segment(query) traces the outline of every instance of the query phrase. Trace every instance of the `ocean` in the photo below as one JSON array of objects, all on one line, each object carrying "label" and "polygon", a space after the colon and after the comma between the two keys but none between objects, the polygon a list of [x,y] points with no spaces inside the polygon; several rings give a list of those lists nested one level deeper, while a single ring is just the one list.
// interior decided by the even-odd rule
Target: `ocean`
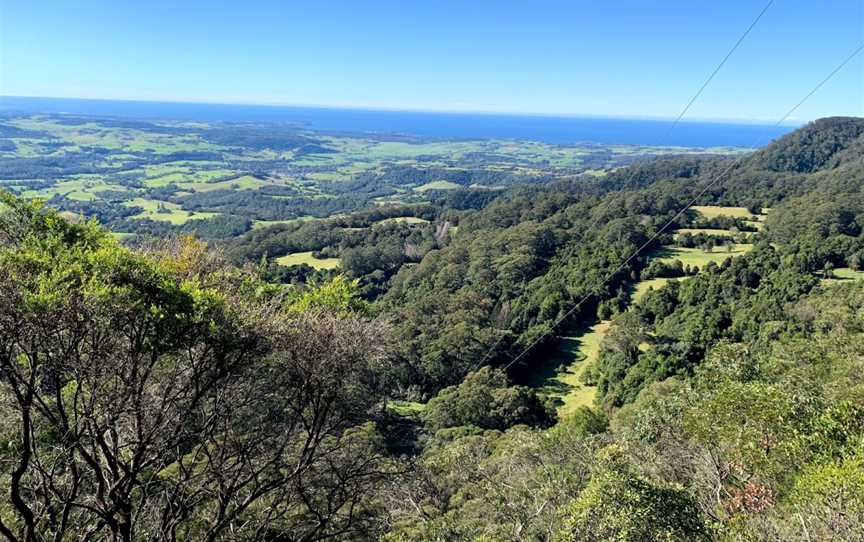
[{"label": "ocean", "polygon": [[401,134],[446,139],[509,139],[532,140],[555,144],[586,143],[699,147],[747,147],[762,146],[772,139],[793,130],[793,126],[770,127],[764,125],[682,121],[670,133],[671,121],[614,118],[564,117],[528,115],[426,112],[308,107],[162,102],[10,97],[0,96],[0,110],[31,113],[60,113],[145,119],[214,122],[267,122],[294,123],[317,131],[377,134]]}]

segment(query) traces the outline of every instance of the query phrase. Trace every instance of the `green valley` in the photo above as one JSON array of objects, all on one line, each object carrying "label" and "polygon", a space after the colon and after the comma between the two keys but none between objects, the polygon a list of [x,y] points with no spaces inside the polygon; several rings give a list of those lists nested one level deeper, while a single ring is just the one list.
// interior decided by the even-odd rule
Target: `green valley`
[{"label": "green valley", "polygon": [[351,1],[305,2],[0,0],[0,539],[12,542],[864,542],[864,3],[860,0],[825,2],[579,2]]},{"label": "green valley", "polygon": [[[175,539],[372,540],[379,542],[649,540],[854,540],[864,522],[864,379],[864,182],[864,119],[831,117],[808,125],[759,150],[730,157],[696,152],[640,159],[624,166],[605,154],[601,175],[584,175],[592,153],[517,142],[379,140],[246,126],[231,137],[210,124],[105,126],[105,120],[17,119],[3,121],[20,155],[0,162],[7,175],[0,219],[0,431],[0,474],[14,499],[0,498],[0,528],[72,539],[79,525],[96,532],[158,533],[165,521],[175,526]],[[51,166],[54,153],[71,153],[68,164]],[[496,158],[477,158],[478,148],[495,149]],[[68,524],[51,518],[65,506]],[[506,148],[512,169],[497,161]],[[48,141],[58,147],[39,159]]]}]

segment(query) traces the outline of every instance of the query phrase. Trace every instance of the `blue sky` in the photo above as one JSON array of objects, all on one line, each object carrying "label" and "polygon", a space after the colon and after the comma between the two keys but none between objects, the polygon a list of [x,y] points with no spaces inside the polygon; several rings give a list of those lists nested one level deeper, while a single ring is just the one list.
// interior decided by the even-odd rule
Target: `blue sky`
[{"label": "blue sky", "polygon": [[[552,1],[416,0],[206,1],[0,0],[0,95],[347,106],[404,109],[652,117],[674,117],[766,3],[762,1]],[[685,118],[764,121],[779,118],[864,39],[864,0],[777,0]],[[861,54],[794,115],[797,121],[838,114],[864,115],[864,58]]]}]

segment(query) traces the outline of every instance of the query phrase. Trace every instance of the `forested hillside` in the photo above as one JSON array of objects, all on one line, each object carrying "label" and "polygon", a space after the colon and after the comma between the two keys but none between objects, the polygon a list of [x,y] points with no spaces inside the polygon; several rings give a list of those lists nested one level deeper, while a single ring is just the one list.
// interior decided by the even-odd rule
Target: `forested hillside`
[{"label": "forested hillside", "polygon": [[69,221],[50,207],[5,195],[0,222],[0,475],[0,533],[13,540],[236,540],[523,541],[864,540],[864,195],[864,118],[828,118],[810,124],[747,156],[675,156],[636,163],[599,177],[579,176],[491,190],[465,185],[426,200],[352,211],[322,220],[268,225],[210,245],[191,238],[147,239],[125,246],[93,222]]}]

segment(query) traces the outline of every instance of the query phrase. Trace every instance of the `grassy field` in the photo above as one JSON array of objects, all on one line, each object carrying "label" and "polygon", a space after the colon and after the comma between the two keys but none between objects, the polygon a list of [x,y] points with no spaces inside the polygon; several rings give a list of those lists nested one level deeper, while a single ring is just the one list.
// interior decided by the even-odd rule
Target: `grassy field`
[{"label": "grassy field", "polygon": [[830,278],[823,278],[823,282],[830,283],[834,283],[855,281],[864,280],[864,271],[857,271],[850,268],[837,268],[832,271]]},{"label": "grassy field", "polygon": [[725,216],[739,218],[748,218],[754,215],[744,207],[705,206],[693,206],[690,208],[706,218],[712,218],[720,216]]},{"label": "grassy field", "polygon": [[842,280],[860,280],[864,279],[864,271],[858,270],[854,270],[850,268],[836,268],[832,273],[835,279]]},{"label": "grassy field", "polygon": [[333,269],[338,267],[340,262],[338,258],[330,258],[320,259],[313,257],[311,250],[310,252],[300,252],[286,255],[276,259],[276,263],[285,266],[291,266],[295,265],[306,264],[316,269]]},{"label": "grassy field", "polygon": [[693,206],[692,209],[704,217],[709,219],[714,217],[723,216],[737,218],[744,218],[746,223],[760,230],[764,227],[764,221],[767,217],[767,213],[770,213],[770,208],[763,208],[763,214],[755,215],[751,213],[744,207],[704,206]]},{"label": "grassy field", "polygon": [[654,278],[640,281],[634,286],[631,296],[632,303],[638,303],[651,289],[656,290],[662,287],[672,279],[666,278]]},{"label": "grassy field", "polygon": [[728,230],[721,229],[699,228],[682,228],[675,231],[675,237],[688,233],[692,235],[702,234],[726,237],[731,237],[736,234]]},{"label": "grassy field", "polygon": [[160,187],[175,184],[181,191],[190,192],[205,192],[217,190],[251,190],[266,186],[272,186],[276,183],[261,180],[249,175],[245,175],[226,180],[217,181],[213,178],[208,179],[207,175],[203,176],[191,173],[169,173],[171,174],[145,180],[145,185],[151,187]]},{"label": "grassy field", "polygon": [[[178,204],[141,198],[137,198],[124,203],[128,206],[138,206],[143,208],[142,212],[132,218],[147,218],[152,220],[169,222],[176,225],[183,224],[190,220],[209,218],[215,216],[217,213],[205,212],[195,212],[182,210]],[[160,213],[160,204],[163,211]]]},{"label": "grassy field", "polygon": [[61,195],[73,200],[84,201],[91,201],[99,199],[99,192],[107,190],[123,190],[123,186],[108,183],[92,176],[84,176],[82,175],[74,179],[60,182],[51,187],[39,190],[29,190],[22,193],[26,197],[36,197],[45,199],[49,199],[55,195]]},{"label": "grassy field", "polygon": [[427,224],[430,222],[426,219],[415,217],[407,216],[405,217],[397,217],[385,219],[378,222],[376,224],[398,223],[415,224]]},{"label": "grassy field", "polygon": [[460,185],[450,181],[442,180],[433,181],[420,186],[414,188],[413,191],[424,192],[430,190],[449,190],[456,189],[460,188]]},{"label": "grassy field", "polygon": [[406,417],[418,417],[423,411],[426,405],[423,403],[398,400],[392,400],[387,402],[387,409],[391,412],[398,415]]},{"label": "grassy field", "polygon": [[253,221],[253,229],[258,229],[276,225],[288,224],[298,222],[313,220],[318,220],[318,218],[313,216],[303,216],[294,219],[280,220],[257,220]]},{"label": "grassy field", "polygon": [[708,252],[700,248],[664,247],[653,252],[651,258],[660,258],[662,261],[670,263],[680,259],[684,265],[697,266],[701,269],[705,265],[710,262],[719,264],[728,258],[742,255],[750,251],[754,245],[750,244],[731,244],[731,251],[724,247],[717,247],[713,251]]},{"label": "grassy field", "polygon": [[[588,328],[579,331],[569,336],[560,337],[559,348],[534,375],[530,385],[538,390],[541,395],[556,399],[558,416],[566,417],[581,406],[591,406],[596,396],[596,388],[581,384],[581,374],[599,357],[600,345],[610,325],[610,321],[601,321]],[[753,244],[733,244],[728,247],[718,247],[710,252],[700,248],[664,247],[654,252],[651,257],[666,262],[681,260],[684,265],[703,267],[710,262],[719,264],[728,258],[744,254],[753,248]],[[649,291],[661,288],[673,279],[665,278],[654,278],[637,282],[631,290],[631,302],[639,302]],[[708,218],[719,216],[752,217],[745,208],[731,207],[702,206],[695,209]],[[733,236],[731,231],[719,229],[681,229],[676,234],[688,233],[692,234],[703,233],[721,236]],[[851,277],[849,271],[837,269],[837,277]],[[858,278],[864,278],[864,272],[854,275]]]},{"label": "grassy field", "polygon": [[580,379],[582,373],[598,358],[601,341],[609,327],[610,321],[601,321],[588,328],[577,332],[570,336],[561,336],[558,351],[535,374],[529,385],[536,388],[541,395],[554,398],[558,404],[557,411],[559,417],[565,417],[573,413],[579,406],[591,406],[596,396],[596,387],[583,385]]},{"label": "grassy field", "polygon": [[[560,344],[556,353],[537,371],[529,384],[536,388],[542,396],[555,398],[558,405],[557,412],[560,417],[566,417],[581,406],[591,406],[596,396],[596,388],[582,384],[581,375],[598,357],[601,343],[610,325],[610,321],[602,321],[569,336],[560,336]],[[665,247],[655,252],[653,257],[659,257],[666,261],[682,260],[685,265],[695,265],[701,267],[711,261],[719,263],[727,258],[743,254],[752,249],[753,245],[747,244],[734,244],[731,252],[719,248],[713,252],[707,252],[701,249],[693,249],[674,247]],[[632,302],[639,302],[651,289],[662,288],[671,278],[655,278],[638,282],[633,289],[631,296]]]},{"label": "grassy field", "polygon": [[754,227],[757,231],[761,231],[764,227],[765,225],[763,219],[759,219],[761,220],[746,220],[745,223],[749,225]]}]

